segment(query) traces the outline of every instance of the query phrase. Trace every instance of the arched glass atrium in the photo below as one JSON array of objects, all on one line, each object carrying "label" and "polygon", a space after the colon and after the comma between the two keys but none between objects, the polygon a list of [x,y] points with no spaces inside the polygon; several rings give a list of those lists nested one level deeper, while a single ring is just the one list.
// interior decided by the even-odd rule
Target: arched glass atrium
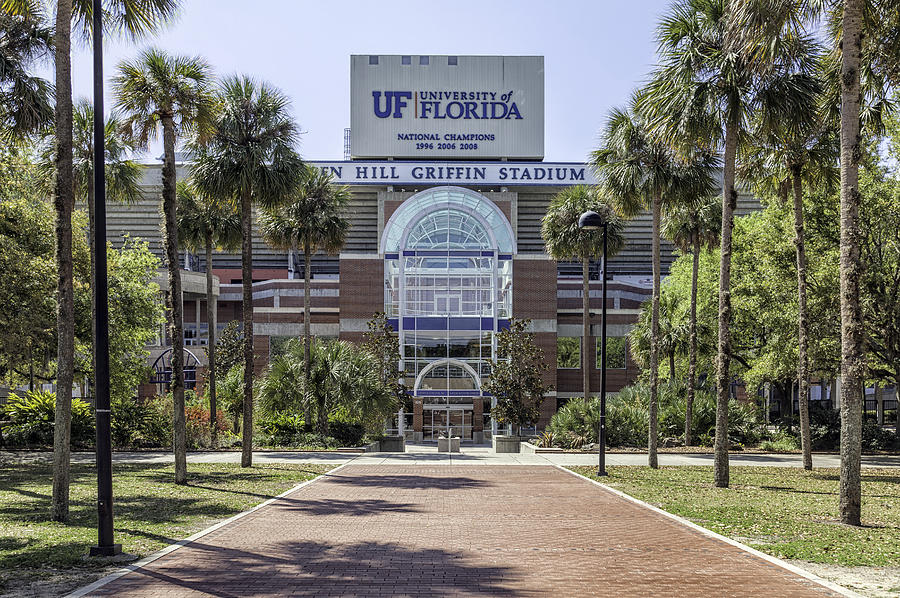
[{"label": "arched glass atrium", "polygon": [[481,441],[485,427],[490,428],[490,398],[482,395],[481,386],[490,372],[490,362],[496,350],[492,333],[505,325],[511,315],[512,257],[515,252],[515,241],[508,219],[491,200],[469,189],[448,186],[428,189],[406,200],[394,213],[385,226],[381,249],[385,259],[385,309],[400,338],[403,369],[414,399],[415,421],[421,408],[421,439],[432,440],[448,430],[466,440]]}]

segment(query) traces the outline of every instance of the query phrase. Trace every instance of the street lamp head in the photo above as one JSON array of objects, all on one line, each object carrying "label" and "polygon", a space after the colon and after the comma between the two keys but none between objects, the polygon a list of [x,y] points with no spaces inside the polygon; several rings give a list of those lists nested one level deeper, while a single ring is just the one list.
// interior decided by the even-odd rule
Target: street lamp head
[{"label": "street lamp head", "polygon": [[578,227],[585,230],[597,230],[602,228],[607,224],[605,219],[601,215],[594,211],[585,211],[579,218],[578,223]]}]

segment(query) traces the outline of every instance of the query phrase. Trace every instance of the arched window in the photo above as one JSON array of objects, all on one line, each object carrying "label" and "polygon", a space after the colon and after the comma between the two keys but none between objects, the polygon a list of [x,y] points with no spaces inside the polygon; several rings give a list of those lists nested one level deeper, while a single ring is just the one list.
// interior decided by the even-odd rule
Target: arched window
[{"label": "arched window", "polygon": [[496,204],[475,191],[459,187],[445,186],[425,190],[409,198],[394,212],[385,227],[381,245],[382,253],[398,252],[406,249],[472,249],[495,250],[505,253],[515,253],[515,244],[512,229],[506,217]]}]

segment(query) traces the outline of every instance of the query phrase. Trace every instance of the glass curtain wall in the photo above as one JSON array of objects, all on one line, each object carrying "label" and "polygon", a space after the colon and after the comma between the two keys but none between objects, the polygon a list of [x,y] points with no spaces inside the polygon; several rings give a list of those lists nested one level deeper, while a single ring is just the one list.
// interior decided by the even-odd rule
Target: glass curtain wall
[{"label": "glass curtain wall", "polygon": [[417,194],[400,206],[386,226],[382,248],[385,258],[385,309],[400,334],[403,371],[414,396],[422,397],[425,440],[432,439],[452,428],[454,434],[468,440],[474,437],[474,405],[484,399],[481,388],[490,372],[490,363],[495,353],[494,332],[511,316],[513,243],[511,227],[494,202],[470,190],[453,187],[440,187]]}]

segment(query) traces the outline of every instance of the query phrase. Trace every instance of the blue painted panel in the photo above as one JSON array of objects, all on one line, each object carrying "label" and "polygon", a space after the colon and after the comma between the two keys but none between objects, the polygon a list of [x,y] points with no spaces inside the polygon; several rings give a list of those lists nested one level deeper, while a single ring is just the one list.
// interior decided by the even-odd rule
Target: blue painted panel
[{"label": "blue painted panel", "polygon": [[487,317],[483,317],[481,320],[481,330],[486,331],[494,331],[494,323],[493,318]]},{"label": "blue painted panel", "polygon": [[510,328],[510,321],[506,319],[498,319],[497,324],[497,331],[505,330]]},{"label": "blue painted panel", "polygon": [[512,259],[512,255],[510,254],[499,254],[498,257],[498,259],[503,260],[510,260]]},{"label": "blue painted panel", "polygon": [[453,317],[455,318],[450,318],[449,325],[450,330],[480,330],[480,318],[476,317]]},{"label": "blue painted panel", "polygon": [[385,255],[385,259],[399,259],[399,253],[386,253]]},{"label": "blue painted panel", "polygon": [[448,317],[419,317],[417,318],[411,318],[415,320],[415,330],[448,330]]},{"label": "blue painted panel", "polygon": [[388,318],[388,323],[393,329],[395,331],[399,330],[399,319],[397,318]]},{"label": "blue painted panel", "polygon": [[416,320],[414,317],[410,317],[406,316],[408,317],[403,317],[403,326],[404,330],[415,330]]}]

